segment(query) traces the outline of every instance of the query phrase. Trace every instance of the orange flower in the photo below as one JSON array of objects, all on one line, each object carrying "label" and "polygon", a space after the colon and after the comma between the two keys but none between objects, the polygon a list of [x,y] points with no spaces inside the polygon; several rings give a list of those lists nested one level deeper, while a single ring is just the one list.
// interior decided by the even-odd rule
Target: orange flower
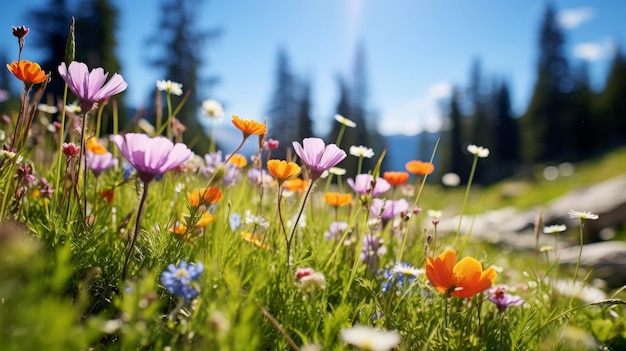
[{"label": "orange flower", "polygon": [[98,142],[96,138],[89,138],[87,141],[85,146],[86,150],[91,152],[94,154],[102,155],[107,153],[106,149],[102,144]]},{"label": "orange flower", "polygon": [[481,263],[477,260],[471,257],[465,257],[456,263],[456,252],[453,250],[446,250],[441,255],[436,258],[427,257],[426,262],[426,274],[433,287],[440,292],[448,296],[463,298],[469,298],[489,288],[493,283],[497,276],[496,271],[491,267],[483,271]]},{"label": "orange flower", "polygon": [[406,183],[410,175],[406,172],[400,171],[396,172],[392,171],[388,171],[383,173],[383,177],[389,184],[393,186],[397,186],[402,185]]},{"label": "orange flower", "polygon": [[183,235],[186,234],[187,230],[187,226],[181,222],[180,221],[176,221],[174,225],[171,229],[171,231],[175,234],[179,235]]},{"label": "orange flower", "polygon": [[257,235],[249,232],[243,232],[242,235],[243,239],[251,243],[252,243],[261,248],[266,248],[266,246],[262,239]]},{"label": "orange flower", "polygon": [[41,83],[45,81],[49,78],[49,74],[46,74],[41,68],[39,64],[26,60],[22,60],[18,61],[14,61],[10,64],[5,65],[8,69],[15,77],[24,82],[25,86],[27,89],[34,84]]},{"label": "orange flower", "polygon": [[324,201],[329,205],[337,207],[347,205],[351,203],[352,201],[352,195],[350,194],[335,193],[331,192],[327,192],[324,196]]},{"label": "orange flower", "polygon": [[219,202],[222,198],[222,193],[221,189],[217,187],[209,186],[209,187],[190,192],[188,194],[188,202],[191,207],[196,207],[202,205],[213,204]]},{"label": "orange flower", "polygon": [[242,168],[246,166],[247,165],[247,161],[246,157],[240,154],[233,154],[228,161],[228,162],[238,168]]},{"label": "orange flower", "polygon": [[245,120],[241,119],[236,115],[232,115],[232,121],[233,125],[243,133],[244,139],[252,135],[262,135],[267,134],[266,125],[253,120]]},{"label": "orange flower", "polygon": [[267,161],[267,168],[270,174],[276,178],[282,181],[293,178],[298,175],[301,171],[301,167],[293,162],[289,162],[282,160],[273,159]]},{"label": "orange flower", "polygon": [[104,189],[106,190],[102,190],[98,193],[106,200],[106,202],[110,204],[114,199],[114,189]]},{"label": "orange flower", "polygon": [[407,171],[413,174],[420,175],[427,175],[431,174],[434,170],[434,166],[432,163],[428,162],[424,162],[417,160],[413,160],[406,163],[405,167]]},{"label": "orange flower", "polygon": [[301,178],[294,178],[292,179],[286,180],[284,183],[285,188],[293,192],[303,192],[307,189],[309,182],[308,180],[304,180]]}]

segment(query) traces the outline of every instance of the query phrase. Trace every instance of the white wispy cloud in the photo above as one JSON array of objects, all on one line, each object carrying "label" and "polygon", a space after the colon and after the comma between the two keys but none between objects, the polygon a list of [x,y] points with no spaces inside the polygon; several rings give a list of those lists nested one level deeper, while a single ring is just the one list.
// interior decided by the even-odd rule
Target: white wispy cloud
[{"label": "white wispy cloud", "polygon": [[574,46],[574,56],[581,59],[589,61],[595,61],[604,59],[611,56],[614,52],[615,48],[615,44],[613,40],[609,38],[597,41],[581,43]]},{"label": "white wispy cloud", "polygon": [[420,132],[425,131],[433,132],[438,130],[442,127],[441,108],[441,101],[451,96],[452,86],[448,81],[442,81],[429,86],[424,92],[410,99],[383,113],[379,122],[379,131],[384,135],[400,134],[409,135],[414,135]]},{"label": "white wispy cloud", "polygon": [[563,28],[568,29],[573,29],[590,20],[594,17],[595,13],[593,8],[589,7],[581,7],[583,8],[564,9],[558,12],[557,17],[557,21]]}]

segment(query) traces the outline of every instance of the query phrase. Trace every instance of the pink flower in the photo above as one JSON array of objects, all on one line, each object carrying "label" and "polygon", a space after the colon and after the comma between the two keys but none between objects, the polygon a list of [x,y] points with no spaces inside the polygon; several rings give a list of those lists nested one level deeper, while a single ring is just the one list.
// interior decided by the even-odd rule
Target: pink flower
[{"label": "pink flower", "polygon": [[95,176],[98,177],[100,173],[108,169],[117,165],[118,160],[114,158],[112,153],[108,152],[101,154],[96,154],[88,150],[86,153],[86,164],[89,169],[91,169]]},{"label": "pink flower", "polygon": [[375,197],[385,192],[391,188],[391,186],[384,178],[378,177],[375,181],[372,175],[368,174],[359,174],[353,179],[351,178],[347,180],[347,182],[353,190],[355,192],[361,195],[366,195],[370,193],[374,197]]},{"label": "pink flower", "polygon": [[157,175],[162,174],[177,167],[188,160],[193,154],[191,150],[183,143],[178,143],[174,144],[168,139],[162,136],[151,138],[144,134],[136,133],[129,133],[124,135],[115,135],[111,136],[112,141],[117,145],[123,155],[132,166],[136,169],[141,180],[147,183],[154,179]]},{"label": "pink flower", "polygon": [[90,111],[95,103],[105,100],[123,91],[127,88],[127,84],[121,75],[115,73],[105,85],[106,79],[108,75],[103,68],[98,68],[92,69],[90,73],[85,63],[72,61],[67,68],[64,62],[59,65],[58,70],[61,76],[75,96],[80,100],[82,110],[85,114]]},{"label": "pink flower", "polygon": [[389,220],[398,215],[402,213],[406,213],[409,208],[409,204],[405,199],[393,200],[373,199],[370,206],[370,214],[375,217],[379,217],[384,221]]},{"label": "pink flower", "polygon": [[311,173],[311,178],[313,181],[319,179],[322,173],[327,170],[336,165],[346,157],[346,152],[342,150],[334,144],[325,145],[324,141],[319,138],[304,138],[302,144],[294,141],[293,146],[296,153],[302,161],[309,169]]}]

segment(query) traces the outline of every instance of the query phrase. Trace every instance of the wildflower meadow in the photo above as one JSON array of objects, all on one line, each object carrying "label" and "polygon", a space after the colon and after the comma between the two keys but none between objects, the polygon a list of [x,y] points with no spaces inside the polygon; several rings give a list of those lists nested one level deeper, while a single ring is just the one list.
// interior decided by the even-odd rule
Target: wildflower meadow
[{"label": "wildflower meadow", "polygon": [[[179,108],[170,97],[183,95],[184,87],[174,81],[157,81],[155,88],[166,101],[164,119],[147,128],[118,125],[115,97],[130,85],[121,74],[75,61],[72,29],[69,34],[66,57],[59,58],[58,71],[66,86],[65,95],[54,117],[38,104],[51,73],[21,56],[28,27],[12,28],[20,46],[20,56],[6,67],[23,85],[20,109],[2,122],[0,165],[0,350],[557,350],[626,350],[626,328],[621,290],[606,291],[608,298],[590,302],[573,293],[590,282],[579,266],[563,269],[555,252],[516,253],[473,239],[471,233],[440,230],[439,221],[452,214],[441,211],[440,192],[427,184],[435,169],[436,143],[430,160],[406,160],[406,169],[382,170],[386,150],[374,150],[365,145],[342,145],[343,131],[355,123],[340,115],[335,118],[342,128],[337,139],[273,140],[263,120],[234,115],[229,118],[242,135],[238,148],[218,151],[216,144],[197,154],[174,117]],[[473,159],[468,186],[461,190],[459,221],[472,221],[467,209],[471,197],[473,175],[490,149],[472,144],[464,152]],[[578,219],[581,243],[585,223],[598,219],[594,213],[579,211],[574,203],[569,215]],[[206,118],[223,118],[222,104],[210,99],[202,105]],[[545,226],[536,221],[536,235],[554,235],[557,244],[564,225]],[[341,162],[347,158],[358,158],[357,176],[347,178]],[[291,146],[288,159],[276,159],[271,154],[281,143]],[[102,119],[107,113],[113,117],[114,131],[109,136],[103,132]],[[257,153],[249,158],[239,153],[245,143],[257,146]],[[378,160],[372,170],[362,167],[365,158]],[[564,289],[553,282],[569,281]]]}]

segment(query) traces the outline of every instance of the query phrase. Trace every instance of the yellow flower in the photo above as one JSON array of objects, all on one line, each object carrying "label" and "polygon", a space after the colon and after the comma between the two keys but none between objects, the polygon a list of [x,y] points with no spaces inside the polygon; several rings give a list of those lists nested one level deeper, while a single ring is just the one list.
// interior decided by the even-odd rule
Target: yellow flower
[{"label": "yellow flower", "polygon": [[272,159],[267,162],[267,168],[269,173],[276,178],[281,181],[287,180],[296,177],[301,171],[301,167],[293,162],[289,162],[282,160]]},{"label": "yellow flower", "polygon": [[232,115],[232,122],[234,126],[242,132],[245,139],[251,135],[263,135],[267,133],[266,125],[253,120],[245,120],[241,119],[236,115]]},{"label": "yellow flower", "polygon": [[102,155],[107,153],[106,149],[102,144],[98,142],[96,138],[89,138],[87,141],[85,146],[87,151],[89,151],[93,153],[94,154]]},{"label": "yellow flower", "polygon": [[216,220],[215,216],[208,212],[204,212],[200,218],[198,220],[196,224],[196,226],[201,227],[203,227],[216,221]]},{"label": "yellow flower", "polygon": [[261,248],[266,248],[266,246],[262,239],[257,235],[249,232],[243,232],[242,235],[243,239],[248,242],[252,243],[257,246]]},{"label": "yellow flower", "polygon": [[229,158],[228,162],[238,168],[242,168],[246,166],[247,165],[247,161],[246,157],[240,154],[234,154]]},{"label": "yellow flower", "polygon": [[491,267],[483,271],[481,263],[473,257],[466,257],[457,262],[456,252],[453,250],[445,250],[438,258],[427,257],[426,262],[426,274],[433,287],[438,291],[448,296],[463,298],[469,298],[489,288],[493,283],[497,276],[496,271]]}]

